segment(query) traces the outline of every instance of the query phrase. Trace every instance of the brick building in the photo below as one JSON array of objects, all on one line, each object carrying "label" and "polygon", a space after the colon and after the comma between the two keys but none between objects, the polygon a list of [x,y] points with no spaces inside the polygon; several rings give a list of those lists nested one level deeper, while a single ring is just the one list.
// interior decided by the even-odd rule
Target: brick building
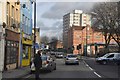
[{"label": "brick building", "polygon": [[[76,54],[80,54],[78,53],[86,55],[91,55],[89,56],[95,55],[95,53],[99,51],[99,48],[103,48],[103,47],[105,43],[104,37],[102,33],[99,29],[95,28],[90,27],[92,26],[87,25],[86,27],[76,26],[72,26],[70,29],[69,27],[68,36],[69,34],[68,39],[68,47],[71,48],[72,48],[73,45],[74,47],[73,53]],[[80,44],[81,45],[81,49],[79,50],[77,50],[77,46]],[[115,44],[115,41],[113,40],[110,41],[112,42],[110,43]],[[96,49],[98,50],[95,50],[95,48],[96,46],[97,48]]]}]

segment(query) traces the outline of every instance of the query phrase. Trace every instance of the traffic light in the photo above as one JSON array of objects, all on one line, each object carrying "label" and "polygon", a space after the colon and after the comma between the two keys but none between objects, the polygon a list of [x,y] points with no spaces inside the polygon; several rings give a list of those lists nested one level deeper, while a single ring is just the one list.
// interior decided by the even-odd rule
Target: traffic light
[{"label": "traffic light", "polygon": [[77,46],[77,50],[81,49],[81,44],[80,44],[78,45]]},{"label": "traffic light", "polygon": [[72,50],[74,50],[74,46],[72,46]]},{"label": "traffic light", "polygon": [[81,49],[81,44],[79,44],[79,49]]},{"label": "traffic light", "polygon": [[79,46],[77,44],[77,50],[79,50]]}]

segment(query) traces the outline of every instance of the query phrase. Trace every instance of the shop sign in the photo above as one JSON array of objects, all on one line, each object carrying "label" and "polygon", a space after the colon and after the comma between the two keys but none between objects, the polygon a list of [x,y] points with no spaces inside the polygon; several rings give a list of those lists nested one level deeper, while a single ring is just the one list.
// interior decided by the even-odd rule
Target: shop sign
[{"label": "shop sign", "polygon": [[26,34],[23,34],[23,37],[31,40],[31,36]]}]

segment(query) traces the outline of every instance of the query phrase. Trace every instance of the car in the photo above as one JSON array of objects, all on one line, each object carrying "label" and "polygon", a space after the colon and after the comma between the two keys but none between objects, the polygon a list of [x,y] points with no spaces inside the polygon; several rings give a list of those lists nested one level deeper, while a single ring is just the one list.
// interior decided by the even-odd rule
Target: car
[{"label": "car", "polygon": [[108,53],[106,54],[101,57],[99,57],[95,59],[97,63],[104,64],[104,65],[113,63],[119,65],[120,63],[120,53]]},{"label": "car", "polygon": [[79,65],[79,60],[76,54],[67,54],[67,56],[65,58],[65,62],[66,66],[68,64],[75,64]]},{"label": "car", "polygon": [[50,52],[51,55],[55,55],[57,53],[54,52]]},{"label": "car", "polygon": [[56,53],[55,57],[58,58],[63,58],[63,56],[64,56],[62,52],[57,52],[59,53]]},{"label": "car", "polygon": [[[55,62],[50,56],[46,55],[42,55],[41,57],[42,61],[42,66],[41,70],[45,70],[50,71],[56,70],[56,63]],[[30,67],[32,73],[33,72],[35,71],[34,60],[35,59],[32,59]]]}]

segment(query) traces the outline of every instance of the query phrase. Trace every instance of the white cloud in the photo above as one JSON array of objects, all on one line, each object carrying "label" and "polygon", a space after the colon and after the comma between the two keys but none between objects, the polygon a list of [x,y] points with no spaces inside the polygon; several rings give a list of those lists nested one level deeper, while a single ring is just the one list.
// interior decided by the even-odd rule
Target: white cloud
[{"label": "white cloud", "polygon": [[[63,14],[64,16],[65,14],[70,12],[74,10],[74,9],[78,9],[82,10],[86,12],[89,12],[91,8],[92,8],[95,3],[91,2],[78,2],[80,3],[76,2],[66,2],[68,3],[64,2],[59,2],[61,3],[57,3],[48,10],[47,12],[43,13],[42,17],[41,15],[42,18],[53,19],[62,19],[63,18]],[[87,6],[86,7],[86,5],[87,5]]]},{"label": "white cloud", "polygon": [[105,1],[110,2],[118,2],[120,0],[37,0],[37,2],[107,2]]}]

